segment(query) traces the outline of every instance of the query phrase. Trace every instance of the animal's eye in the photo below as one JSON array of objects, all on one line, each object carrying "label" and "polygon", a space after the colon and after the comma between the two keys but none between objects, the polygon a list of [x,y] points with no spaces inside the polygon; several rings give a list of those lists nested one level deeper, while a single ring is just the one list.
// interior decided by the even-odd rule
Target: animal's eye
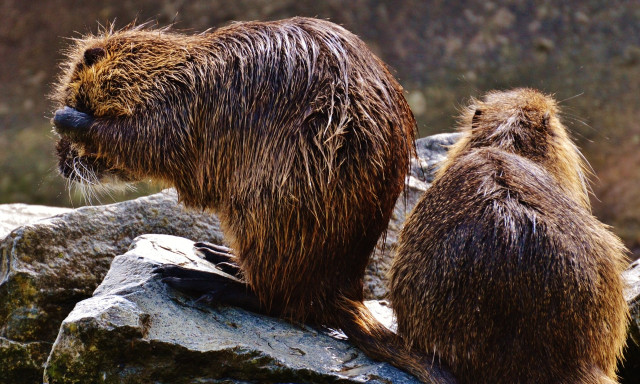
[{"label": "animal's eye", "polygon": [[96,63],[98,61],[103,57],[104,57],[106,52],[105,51],[102,47],[95,47],[97,48],[93,48],[87,49],[84,53],[84,63],[89,67]]}]

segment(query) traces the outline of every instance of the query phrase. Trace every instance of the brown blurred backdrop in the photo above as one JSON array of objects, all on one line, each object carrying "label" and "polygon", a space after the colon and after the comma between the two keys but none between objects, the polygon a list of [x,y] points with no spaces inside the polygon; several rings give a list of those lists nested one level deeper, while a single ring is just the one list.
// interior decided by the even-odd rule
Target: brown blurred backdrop
[{"label": "brown blurred backdrop", "polygon": [[[307,0],[107,1],[53,0],[38,2],[19,0],[0,0],[0,203],[23,203],[76,206],[84,203],[77,193],[68,192],[64,182],[56,173],[53,149],[55,139],[48,121],[52,114],[52,106],[46,96],[57,73],[62,49],[69,44],[68,38],[97,31],[99,25],[115,20],[120,27],[136,19],[140,21],[156,20],[161,27],[174,22],[176,28],[196,32],[226,24],[233,20],[277,19],[297,15],[327,18],[343,25],[363,38],[376,53],[391,66],[407,91],[407,96],[418,120],[421,136],[454,130],[456,113],[470,96],[477,96],[488,90],[530,86],[555,94],[564,112],[564,120],[599,177],[593,180],[595,214],[614,228],[636,255],[640,254],[640,2],[635,0],[568,0],[560,2],[539,0],[474,1],[362,0]],[[159,187],[140,185],[138,194],[147,193]],[[114,196],[119,200],[129,198],[130,194]],[[102,202],[112,202],[112,198],[105,197]]]}]

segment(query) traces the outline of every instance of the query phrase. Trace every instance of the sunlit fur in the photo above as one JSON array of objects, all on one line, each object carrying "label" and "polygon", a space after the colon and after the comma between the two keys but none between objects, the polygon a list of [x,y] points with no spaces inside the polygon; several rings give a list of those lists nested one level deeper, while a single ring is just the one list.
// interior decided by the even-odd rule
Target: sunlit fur
[{"label": "sunlit fur", "polygon": [[[175,186],[182,201],[188,206],[216,212],[247,281],[268,312],[297,321],[305,321],[340,328],[370,356],[387,360],[431,382],[431,373],[410,356],[395,336],[374,319],[363,304],[363,271],[380,235],[384,231],[403,185],[414,143],[415,120],[405,100],[402,89],[383,64],[356,36],[329,22],[303,17],[280,21],[238,23],[203,34],[188,36],[165,30],[133,28],[86,37],[75,41],[55,95],[60,107],[67,105],[96,118],[90,128],[67,139],[83,149],[82,159],[92,155],[106,164],[103,168],[132,180],[147,178],[165,181]],[[70,157],[63,150],[59,157]]]},{"label": "sunlit fur", "polygon": [[[559,120],[558,107],[554,99],[532,89],[518,89],[510,91],[487,93],[482,100],[473,100],[458,119],[463,131],[470,129],[450,150],[448,159],[438,171],[438,176],[442,176],[461,154],[466,153],[475,148],[491,147],[522,156],[544,167],[558,182],[560,187],[576,201],[590,211],[590,206],[588,194],[589,190],[587,176],[590,172],[590,168],[576,146],[569,137],[566,129]],[[482,116],[476,116],[474,121],[474,116],[479,110]]]},{"label": "sunlit fur", "polygon": [[582,159],[558,118],[557,105],[551,97],[530,89],[517,89],[512,91],[490,93],[480,100],[475,100],[461,117],[463,137],[451,150],[450,156],[405,223],[390,276],[391,304],[397,314],[399,334],[415,349],[433,353],[447,363],[461,383],[497,384],[518,383],[612,383],[616,381],[615,366],[624,345],[628,311],[623,295],[621,273],[626,266],[625,249],[620,240],[590,213]]}]

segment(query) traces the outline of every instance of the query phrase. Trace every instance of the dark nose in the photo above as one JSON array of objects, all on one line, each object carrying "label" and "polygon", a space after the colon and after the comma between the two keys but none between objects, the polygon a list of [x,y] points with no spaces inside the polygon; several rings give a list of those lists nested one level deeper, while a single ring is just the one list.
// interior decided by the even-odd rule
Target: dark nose
[{"label": "dark nose", "polygon": [[67,106],[66,106],[56,111],[53,119],[53,123],[55,126],[57,131],[62,134],[67,133],[78,132],[86,129],[93,123],[93,118],[89,115]]}]

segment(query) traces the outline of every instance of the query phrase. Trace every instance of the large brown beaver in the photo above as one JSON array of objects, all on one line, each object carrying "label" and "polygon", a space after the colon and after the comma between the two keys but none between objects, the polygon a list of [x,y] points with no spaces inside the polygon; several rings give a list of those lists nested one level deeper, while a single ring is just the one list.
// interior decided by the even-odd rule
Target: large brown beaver
[{"label": "large brown beaver", "polygon": [[416,124],[400,86],[380,60],[357,37],[331,22],[297,17],[283,21],[238,23],[207,33],[189,36],[167,31],[135,28],[79,39],[69,53],[67,65],[54,97],[59,106],[53,121],[61,137],[58,147],[60,173],[72,180],[92,184],[113,180],[130,181],[152,178],[174,185],[185,205],[217,212],[234,256],[213,245],[199,244],[200,252],[232,273],[236,264],[245,283],[220,281],[220,277],[169,266],[160,269],[171,286],[206,296],[213,301],[232,303],[292,320],[339,328],[367,354],[405,369],[427,383],[443,380],[438,369],[425,368],[397,337],[374,319],[363,303],[363,274],[371,252],[387,225],[396,200],[402,190],[413,146]]},{"label": "large brown beaver", "polygon": [[625,266],[625,249],[618,238],[590,214],[584,161],[559,120],[557,106],[552,98],[530,89],[517,89],[512,91],[488,93],[482,100],[475,101],[461,117],[463,138],[450,149],[450,156],[405,223],[390,276],[391,304],[397,314],[399,332],[414,349],[431,352],[448,364],[460,383],[506,383],[610,383],[616,381],[615,366],[624,345],[628,311],[623,295],[622,272]]}]

